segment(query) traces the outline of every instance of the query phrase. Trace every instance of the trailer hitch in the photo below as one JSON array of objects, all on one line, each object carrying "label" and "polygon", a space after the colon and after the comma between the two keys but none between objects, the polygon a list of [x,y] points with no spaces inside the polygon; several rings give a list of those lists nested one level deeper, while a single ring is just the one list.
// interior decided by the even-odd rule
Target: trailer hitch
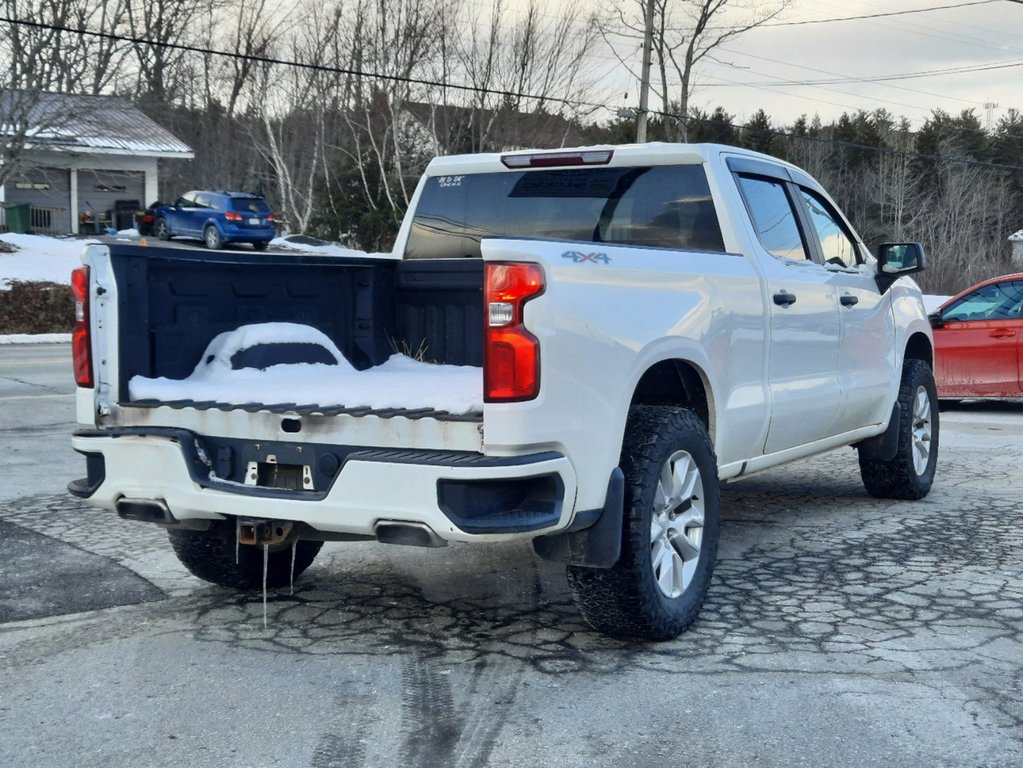
[{"label": "trailer hitch", "polygon": [[279,521],[237,518],[237,540],[239,544],[259,546],[272,546],[284,543],[293,537],[294,523],[287,521]]}]

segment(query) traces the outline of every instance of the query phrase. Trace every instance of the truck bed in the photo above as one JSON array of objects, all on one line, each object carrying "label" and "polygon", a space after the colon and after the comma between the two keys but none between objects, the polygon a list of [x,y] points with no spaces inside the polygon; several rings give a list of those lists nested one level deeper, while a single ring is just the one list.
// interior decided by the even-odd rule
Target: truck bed
[{"label": "truck bed", "polygon": [[363,403],[256,402],[248,403],[143,400],[129,401],[128,384],[132,377],[187,379],[215,335],[248,325],[278,321],[308,325],[326,334],[358,371],[379,365],[398,352],[414,355],[418,350],[429,363],[482,366],[482,260],[461,259],[406,262],[383,258],[347,259],[333,257],[255,253],[240,251],[210,253],[180,249],[111,245],[111,262],[117,285],[119,365],[116,387],[118,403],[123,407],[141,409],[169,406],[174,408],[263,410],[328,415],[362,415],[479,420],[479,413],[459,416],[432,409],[372,408]]}]

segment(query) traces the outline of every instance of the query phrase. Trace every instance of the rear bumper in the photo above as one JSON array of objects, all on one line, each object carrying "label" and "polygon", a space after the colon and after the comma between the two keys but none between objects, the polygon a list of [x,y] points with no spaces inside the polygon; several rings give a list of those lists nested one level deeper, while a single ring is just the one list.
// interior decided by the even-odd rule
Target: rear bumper
[{"label": "rear bumper", "polygon": [[186,430],[80,430],[72,439],[74,449],[87,456],[90,477],[71,483],[69,490],[92,505],[113,510],[121,499],[150,500],[164,504],[175,521],[185,522],[234,517],[261,518],[299,522],[323,532],[373,536],[379,523],[411,523],[426,526],[445,541],[481,541],[526,538],[562,531],[572,523],[577,479],[569,459],[553,451],[499,459],[468,452],[340,448],[341,458],[331,480],[320,488],[298,491],[244,484],[219,478],[216,458],[207,456],[200,439]]},{"label": "rear bumper", "polygon": [[239,226],[232,224],[227,224],[221,223],[220,228],[222,237],[225,242],[237,242],[270,241],[277,235],[274,226],[260,227],[255,227]]}]

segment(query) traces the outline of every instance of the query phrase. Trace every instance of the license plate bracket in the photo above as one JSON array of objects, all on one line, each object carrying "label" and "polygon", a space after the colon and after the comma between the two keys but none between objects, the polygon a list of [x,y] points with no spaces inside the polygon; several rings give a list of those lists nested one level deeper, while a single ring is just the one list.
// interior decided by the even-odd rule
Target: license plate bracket
[{"label": "license plate bracket", "polygon": [[245,479],[245,484],[251,486],[284,490],[309,491],[315,490],[310,465],[277,463],[275,455],[267,456],[267,461],[250,461],[247,465]]}]

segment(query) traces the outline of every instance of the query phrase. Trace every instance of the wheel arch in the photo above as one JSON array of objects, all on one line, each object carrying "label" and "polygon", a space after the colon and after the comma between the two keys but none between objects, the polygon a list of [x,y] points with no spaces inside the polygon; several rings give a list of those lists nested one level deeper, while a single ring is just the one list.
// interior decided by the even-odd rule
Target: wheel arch
[{"label": "wheel arch", "polygon": [[715,421],[713,401],[708,377],[703,369],[689,360],[682,358],[667,358],[650,365],[640,377],[633,391],[630,407],[644,405],[681,407],[693,411],[702,421],[713,441]]},{"label": "wheel arch", "polygon": [[922,332],[918,331],[910,336],[906,344],[903,360],[920,360],[928,364],[933,370],[934,366],[934,356],[933,345],[930,338]]}]

